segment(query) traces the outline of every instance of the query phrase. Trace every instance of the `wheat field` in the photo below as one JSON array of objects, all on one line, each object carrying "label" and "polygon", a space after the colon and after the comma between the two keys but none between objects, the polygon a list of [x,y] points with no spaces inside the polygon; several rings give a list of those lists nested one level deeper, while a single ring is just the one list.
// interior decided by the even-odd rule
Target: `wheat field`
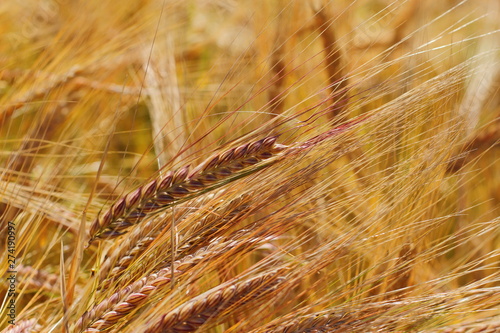
[{"label": "wheat field", "polygon": [[218,332],[237,333],[390,332],[500,332],[500,3],[495,0],[353,0],[190,0],[25,0],[0,2],[0,271],[0,332]]}]

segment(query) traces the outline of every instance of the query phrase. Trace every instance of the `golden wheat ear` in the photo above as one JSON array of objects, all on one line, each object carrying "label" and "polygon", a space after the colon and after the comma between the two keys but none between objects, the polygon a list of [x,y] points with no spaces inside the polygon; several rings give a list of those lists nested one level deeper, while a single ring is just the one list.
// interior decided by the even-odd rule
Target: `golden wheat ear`
[{"label": "golden wheat ear", "polygon": [[276,143],[277,136],[269,137],[228,150],[209,159],[195,168],[190,174],[188,165],[175,172],[171,172],[140,187],[117,201],[101,217],[97,217],[91,225],[89,233],[89,245],[98,239],[110,239],[126,234],[131,227],[140,223],[147,217],[168,208],[223,186],[233,181],[249,175],[272,165],[281,158],[305,149],[311,148],[329,138],[334,137],[369,119],[369,116],[363,116],[324,132],[304,142],[299,143],[292,147]]},{"label": "golden wheat ear", "polygon": [[113,204],[102,217],[99,217],[91,224],[89,245],[96,239],[107,239],[117,237],[126,233],[129,228],[139,223],[147,216],[222,186],[230,182],[260,169],[261,168],[252,168],[264,160],[272,160],[265,165],[270,165],[275,157],[288,147],[276,143],[276,137],[269,137],[231,149],[208,160],[189,173],[189,165],[162,177],[154,180],[130,193]]},{"label": "golden wheat ear", "polygon": [[187,302],[164,314],[155,322],[145,327],[144,333],[164,332],[169,333],[194,332],[211,319],[215,319],[225,311],[237,305],[241,305],[258,299],[274,289],[285,280],[282,275],[287,271],[284,269],[278,270],[262,274],[250,279],[242,281],[234,280],[212,289],[201,295],[193,298]]},{"label": "golden wheat ear", "polygon": [[25,320],[22,320],[17,323],[14,325],[12,325],[1,331],[1,333],[22,333],[37,332],[42,329],[41,325],[37,324],[37,320],[35,319],[29,319]]},{"label": "golden wheat ear", "polygon": [[49,292],[59,292],[59,276],[55,274],[49,273],[41,269],[37,269],[30,266],[26,266],[21,264],[17,267],[17,271],[19,275],[20,279],[21,286],[25,285],[28,289],[41,290]]},{"label": "golden wheat ear", "polygon": [[[190,254],[202,247],[208,245],[217,235],[222,233],[233,223],[250,211],[250,204],[248,196],[242,195],[214,209],[210,208],[206,211],[198,212],[199,218],[194,224],[187,226],[185,231],[183,230],[179,237],[179,243],[177,251],[179,256]],[[114,279],[118,277],[143,254],[171,223],[171,217],[167,216],[158,220],[154,219],[135,229],[124,239],[114,249],[104,256],[104,260],[99,269],[99,289],[107,288]]]},{"label": "golden wheat ear", "polygon": [[[75,324],[75,329],[79,332],[90,332],[94,330],[103,330],[108,329],[114,325],[120,320],[126,319],[130,313],[139,309],[153,298],[159,299],[171,290],[171,280],[174,273],[176,280],[182,279],[185,274],[203,261],[213,261],[223,255],[236,246],[240,245],[240,240],[234,239],[230,240],[218,239],[213,241],[207,246],[198,250],[193,254],[184,256],[174,262],[172,272],[172,267],[168,267],[162,268],[156,272],[120,289],[84,314]],[[252,249],[263,241],[247,241],[247,246]],[[251,248],[250,243],[254,243]]]}]

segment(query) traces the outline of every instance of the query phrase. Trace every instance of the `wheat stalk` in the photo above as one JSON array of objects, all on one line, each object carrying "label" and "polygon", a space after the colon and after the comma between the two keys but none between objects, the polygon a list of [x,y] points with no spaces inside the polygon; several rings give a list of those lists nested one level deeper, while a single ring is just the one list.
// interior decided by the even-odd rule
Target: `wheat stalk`
[{"label": "wheat stalk", "polygon": [[329,88],[331,90],[332,100],[336,100],[329,108],[328,116],[333,121],[339,121],[339,118],[344,118],[341,113],[347,106],[349,101],[347,76],[344,72],[341,50],[335,33],[328,16],[330,16],[325,7],[313,8],[315,15],[315,23],[320,33],[320,37],[323,42],[325,57],[325,66],[328,74]]}]

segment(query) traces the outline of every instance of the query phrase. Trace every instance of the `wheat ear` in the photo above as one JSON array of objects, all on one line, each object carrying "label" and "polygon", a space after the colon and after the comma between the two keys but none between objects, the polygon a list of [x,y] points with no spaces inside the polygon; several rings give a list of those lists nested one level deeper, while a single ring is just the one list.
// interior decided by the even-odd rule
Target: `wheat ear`
[{"label": "wheat ear", "polygon": [[0,110],[0,126],[6,123],[15,111],[21,108],[30,102],[37,99],[41,98],[45,95],[54,90],[66,84],[77,76],[82,72],[82,69],[78,67],[75,67],[63,75],[58,76],[51,80],[47,85],[37,89],[30,91],[16,101]]},{"label": "wheat ear", "polygon": [[[249,199],[247,195],[242,195],[224,205],[216,208],[207,212],[203,211],[198,221],[188,228],[180,237],[178,253],[181,256],[186,255],[195,251],[208,244],[220,231],[222,226],[247,212]],[[134,229],[127,238],[120,243],[104,260],[99,270],[99,274],[100,288],[106,288],[114,278],[118,276],[140,256],[162,232],[162,230],[166,227],[166,223],[153,220],[145,223],[143,227]],[[169,221],[170,216],[161,219]]]},{"label": "wheat ear", "polygon": [[162,209],[170,207],[222,186],[230,182],[268,166],[279,160],[274,159],[258,166],[254,166],[264,160],[279,156],[286,149],[289,155],[308,149],[332,137],[342,134],[356,125],[369,119],[371,115],[364,115],[324,132],[304,142],[299,143],[293,148],[276,143],[277,136],[269,137],[231,149],[208,160],[196,168],[189,175],[189,167],[187,166],[154,180],[123,197],[110,207],[105,214],[96,218],[89,229],[90,236],[89,245],[97,239],[115,238],[125,233],[130,227],[139,223],[149,214],[158,212]]},{"label": "wheat ear", "polygon": [[19,277],[20,284],[26,286],[28,289],[43,290],[51,292],[58,292],[59,288],[59,276],[30,266],[19,265],[17,268],[17,272]]},{"label": "wheat ear", "polygon": [[19,172],[19,174],[30,174],[35,165],[35,158],[46,142],[51,141],[56,129],[64,122],[68,113],[68,103],[60,102],[57,106],[40,118],[36,124],[32,128],[23,140],[16,152],[9,156],[8,164],[8,168],[13,171]]},{"label": "wheat ear", "polygon": [[250,203],[251,199],[249,195],[241,195],[220,208],[220,206],[211,211],[206,212],[202,212],[202,216],[197,222],[192,225],[188,226],[187,230],[181,234],[180,238],[178,251],[181,253],[189,253],[207,244],[208,242],[219,234],[227,229],[229,223],[247,214],[250,210]]},{"label": "wheat ear", "polygon": [[107,212],[93,222],[90,229],[90,237],[89,244],[98,239],[114,238],[127,232],[130,227],[140,222],[149,214],[174,205],[221,186],[242,176],[256,169],[249,170],[249,167],[253,166],[263,160],[271,158],[288,147],[276,143],[276,137],[268,137],[258,141],[240,146],[229,150],[212,158],[198,167],[190,175],[188,166],[181,168],[174,173],[170,172],[165,176],[156,179],[130,193],[116,202]]},{"label": "wheat ear", "polygon": [[404,294],[409,292],[409,287],[411,283],[411,277],[416,255],[418,254],[415,248],[412,244],[404,244],[399,253],[399,257],[394,268],[394,270],[389,278],[389,285],[385,295],[387,299],[395,298],[399,298]]},{"label": "wheat ear", "polygon": [[453,156],[447,167],[447,172],[454,173],[452,172],[457,172],[479,155],[492,147],[500,145],[500,116],[499,114],[495,121],[491,124],[483,129],[475,136],[464,144],[460,148]]},{"label": "wheat ear", "polygon": [[345,328],[346,318],[344,314],[325,314],[321,315],[317,314],[311,314],[287,321],[282,323],[276,327],[261,331],[267,333],[287,333],[292,332],[296,333],[317,332],[335,332],[336,328],[343,327]]},{"label": "wheat ear", "polygon": [[100,90],[115,94],[126,95],[140,95],[140,88],[108,83],[103,83],[99,81],[89,79],[81,75],[82,71],[80,70],[76,73],[72,72],[61,78],[55,74],[49,73],[45,73],[42,71],[19,69],[4,69],[0,74],[0,79],[7,81],[10,85],[20,78],[25,77],[32,77],[46,81],[59,81],[70,83],[68,84],[75,87],[71,89],[78,89],[85,87],[96,90]]},{"label": "wheat ear", "polygon": [[[107,329],[134,310],[139,308],[154,296],[156,297],[162,294],[166,290],[170,289],[171,275],[171,267],[167,267],[145,277],[114,293],[111,297],[107,298],[87,312],[79,319],[75,325],[79,332],[93,332]],[[209,245],[197,251],[193,255],[188,255],[174,262],[174,272],[177,280],[189,270],[197,265],[206,258],[213,260],[239,244],[238,240],[223,241],[221,240],[215,240]],[[251,241],[251,243],[258,244],[258,239]]]},{"label": "wheat ear", "polygon": [[242,304],[255,299],[274,288],[285,279],[279,275],[284,273],[285,269],[281,269],[266,273],[250,279],[240,282],[233,281],[217,287],[205,293],[194,298],[163,315],[160,319],[145,329],[144,333],[153,333],[157,332],[170,333],[192,332],[197,330],[201,326],[207,322],[210,318],[214,318],[235,304],[238,303]]},{"label": "wheat ear", "polygon": [[27,319],[16,323],[15,325],[10,325],[6,328],[0,332],[1,333],[25,333],[38,332],[40,329],[40,327],[37,323],[36,319]]},{"label": "wheat ear", "polygon": [[142,226],[133,230],[128,237],[121,242],[117,244],[117,247],[113,249],[106,255],[99,269],[99,289],[107,288],[113,279],[120,275],[125,270],[149,247],[161,231],[162,225],[159,225],[156,220],[150,220]]},{"label": "wheat ear", "polygon": [[[391,321],[380,324],[373,325],[374,321],[390,310],[394,304],[387,303],[374,307],[370,307],[362,309],[342,309],[327,311],[317,312],[304,315],[295,315],[289,314],[284,318],[280,318],[263,327],[251,331],[250,333],[288,333],[292,332],[297,333],[326,332],[332,333],[355,332],[370,332],[376,327],[385,329],[385,332],[393,332],[384,325]],[[382,330],[375,330],[372,331],[382,332]]]}]

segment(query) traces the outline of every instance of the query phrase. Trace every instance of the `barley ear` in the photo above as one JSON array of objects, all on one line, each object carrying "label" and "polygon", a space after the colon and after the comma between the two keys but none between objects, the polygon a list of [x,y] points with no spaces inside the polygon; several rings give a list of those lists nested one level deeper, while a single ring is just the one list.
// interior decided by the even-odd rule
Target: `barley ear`
[{"label": "barley ear", "polygon": [[[147,216],[195,197],[259,170],[261,168],[252,168],[260,162],[276,156],[287,147],[276,143],[276,137],[266,137],[266,138],[231,149],[208,160],[189,174],[189,166],[185,166],[174,173],[169,173],[165,176],[156,179],[130,193],[113,204],[103,215],[96,218],[90,228],[90,244],[97,239],[105,239],[114,238],[124,234],[133,226],[144,220]],[[269,166],[274,160],[262,166]]]},{"label": "barley ear", "polygon": [[283,281],[283,278],[279,275],[284,272],[279,270],[260,275],[242,282],[227,283],[217,287],[185,303],[161,316],[161,318],[147,328],[144,332],[148,333],[161,332],[170,333],[193,332],[206,323],[210,319],[214,319],[223,312],[237,303],[245,303],[258,298],[275,287]]}]

